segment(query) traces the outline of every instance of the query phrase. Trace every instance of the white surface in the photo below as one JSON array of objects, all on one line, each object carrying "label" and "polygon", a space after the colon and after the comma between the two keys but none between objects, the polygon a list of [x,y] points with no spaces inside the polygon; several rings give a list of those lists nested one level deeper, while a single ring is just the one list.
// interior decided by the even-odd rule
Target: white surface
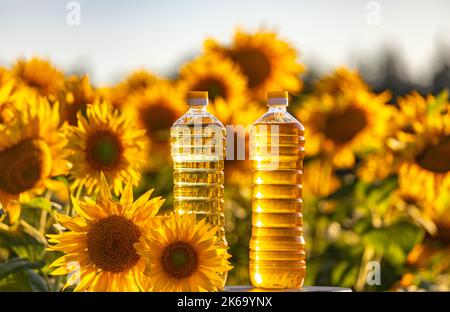
[{"label": "white surface", "polygon": [[351,288],[336,287],[322,286],[305,286],[301,288],[297,289],[268,289],[254,288],[250,286],[226,286],[224,292],[352,292]]}]

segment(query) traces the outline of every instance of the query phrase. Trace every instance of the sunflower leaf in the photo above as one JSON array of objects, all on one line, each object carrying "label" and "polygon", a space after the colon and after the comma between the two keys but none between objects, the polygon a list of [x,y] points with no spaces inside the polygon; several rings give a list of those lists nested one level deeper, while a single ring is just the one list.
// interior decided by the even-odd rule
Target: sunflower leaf
[{"label": "sunflower leaf", "polygon": [[51,202],[47,199],[42,197],[36,197],[38,198],[34,198],[27,202],[23,204],[22,205],[23,208],[30,208],[46,210],[50,212],[52,212],[52,206]]},{"label": "sunflower leaf", "polygon": [[445,107],[447,103],[449,94],[447,90],[444,90],[438,94],[429,104],[427,107],[427,115],[430,115],[441,112]]},{"label": "sunflower leaf", "polygon": [[42,268],[45,264],[45,262],[43,261],[31,262],[29,260],[22,258],[14,258],[0,264],[0,280],[1,280],[10,274],[11,274],[18,271],[19,270],[38,269]]},{"label": "sunflower leaf", "polygon": [[391,225],[381,228],[372,229],[365,234],[363,238],[364,243],[373,247],[379,252],[384,254],[388,261],[394,264],[400,264],[404,263],[407,253],[416,245],[421,242],[424,236],[424,232],[421,228],[406,221],[399,221]]},{"label": "sunflower leaf", "polygon": [[23,270],[20,270],[14,273],[10,274],[5,278],[0,280],[0,291],[14,291],[16,292],[21,291],[45,292],[49,291],[48,285],[44,278],[37,273],[31,269],[27,269]]},{"label": "sunflower leaf", "polygon": [[5,248],[12,250],[18,257],[28,259],[31,261],[36,261],[41,259],[44,253],[43,252],[46,244],[45,242],[45,238],[39,236],[40,234],[35,230],[33,231],[31,227],[23,224],[23,220],[17,228],[11,229],[6,229],[0,228],[0,245]]}]

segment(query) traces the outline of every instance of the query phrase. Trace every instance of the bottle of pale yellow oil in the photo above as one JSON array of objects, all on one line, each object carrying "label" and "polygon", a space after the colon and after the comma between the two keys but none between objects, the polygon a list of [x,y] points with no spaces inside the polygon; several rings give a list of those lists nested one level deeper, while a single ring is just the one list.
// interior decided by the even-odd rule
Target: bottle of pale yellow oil
[{"label": "bottle of pale yellow oil", "polygon": [[[224,206],[224,167],[226,130],[222,123],[206,110],[208,103],[208,92],[193,91],[188,93],[188,99],[189,109],[186,114],[176,121],[171,128],[170,132],[171,138],[171,153],[174,165],[173,179],[174,183],[174,209],[177,214],[195,214],[198,221],[206,219],[207,224],[220,227],[217,233],[217,245],[228,249],[224,226],[225,221]],[[227,276],[225,272],[222,276],[224,287]]]},{"label": "bottle of pale yellow oil", "polygon": [[286,111],[288,104],[288,92],[269,92],[268,97],[269,110],[250,127],[250,155],[252,163],[252,235],[250,243],[249,265],[251,282],[254,287],[274,289],[289,288],[300,288],[303,284],[306,270],[305,259],[305,244],[303,236],[302,197],[302,174],[304,154],[304,126]]}]

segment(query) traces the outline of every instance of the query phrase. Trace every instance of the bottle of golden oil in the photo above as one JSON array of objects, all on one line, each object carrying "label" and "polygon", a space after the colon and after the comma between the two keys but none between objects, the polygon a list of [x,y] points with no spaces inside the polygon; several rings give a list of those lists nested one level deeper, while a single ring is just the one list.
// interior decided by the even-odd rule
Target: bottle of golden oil
[{"label": "bottle of golden oil", "polygon": [[252,163],[252,212],[252,235],[250,243],[249,266],[252,286],[264,288],[298,288],[302,286],[306,272],[305,257],[305,244],[303,236],[302,197],[302,173],[304,153],[304,126],[285,110],[288,105],[288,92],[269,92],[268,97],[269,110],[250,127],[250,155]]},{"label": "bottle of golden oil", "polygon": [[[224,206],[224,167],[226,131],[222,123],[206,110],[208,103],[208,92],[194,91],[188,93],[188,100],[189,108],[188,112],[175,122],[171,128],[171,152],[174,165],[173,179],[174,183],[174,209],[177,214],[196,214],[197,220],[206,219],[207,224],[220,227],[217,233],[217,242],[220,247],[228,248],[224,226],[225,221]],[[226,272],[222,277],[224,287],[227,277]]]}]

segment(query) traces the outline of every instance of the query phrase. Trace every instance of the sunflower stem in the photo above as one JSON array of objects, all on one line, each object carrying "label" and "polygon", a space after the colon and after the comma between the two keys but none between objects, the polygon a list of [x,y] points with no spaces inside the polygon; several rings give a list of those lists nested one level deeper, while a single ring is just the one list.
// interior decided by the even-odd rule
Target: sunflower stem
[{"label": "sunflower stem", "polygon": [[60,290],[60,285],[62,278],[62,277],[63,276],[59,275],[55,277],[53,286],[51,290],[53,292],[59,292]]},{"label": "sunflower stem", "polygon": [[[39,224],[39,232],[43,235],[45,235],[46,231],[47,220],[48,212],[46,209],[41,209],[40,219]],[[50,201],[52,196],[52,192],[49,190],[48,189],[44,196],[44,198]]]}]

